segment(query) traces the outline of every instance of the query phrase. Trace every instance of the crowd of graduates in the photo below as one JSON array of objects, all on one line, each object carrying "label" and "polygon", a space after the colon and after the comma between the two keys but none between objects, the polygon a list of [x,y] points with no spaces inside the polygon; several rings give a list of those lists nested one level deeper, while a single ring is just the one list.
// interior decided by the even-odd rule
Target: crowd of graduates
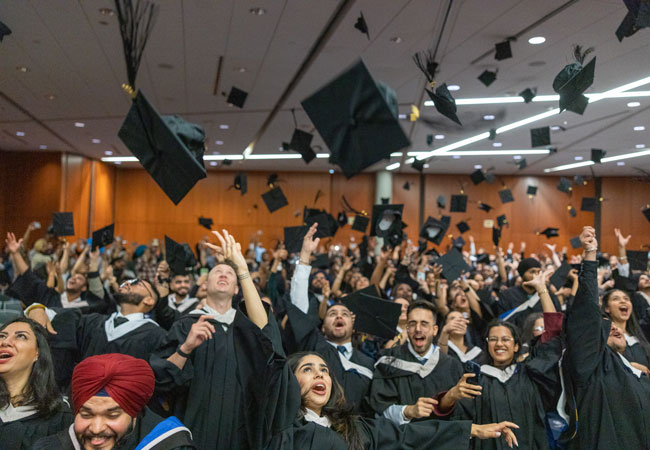
[{"label": "crowd of graduates", "polygon": [[191,248],[167,239],[163,247],[156,238],[149,245],[131,246],[119,236],[97,249],[84,240],[69,243],[50,234],[32,243],[33,224],[21,239],[8,232],[0,262],[1,303],[0,323],[0,448],[5,449],[369,449],[560,449],[650,449],[650,276],[627,260],[629,237],[615,229],[619,252],[611,255],[600,253],[594,228],[585,227],[579,237],[581,249],[570,254],[549,244],[535,254],[522,245],[479,249],[473,240],[449,247],[442,256],[421,240],[417,246],[406,240],[392,246],[373,237],[344,244],[320,241],[317,222],[296,242],[282,242],[265,250],[254,236],[247,247],[236,240],[237,230],[213,232]]}]

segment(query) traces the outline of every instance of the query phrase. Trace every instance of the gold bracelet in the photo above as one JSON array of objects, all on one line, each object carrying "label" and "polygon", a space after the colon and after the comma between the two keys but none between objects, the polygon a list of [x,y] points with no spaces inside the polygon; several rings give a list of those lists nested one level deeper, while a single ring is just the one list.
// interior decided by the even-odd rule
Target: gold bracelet
[{"label": "gold bracelet", "polygon": [[245,273],[238,275],[238,279],[241,281],[245,279],[250,278],[250,274],[249,272],[245,272]]},{"label": "gold bracelet", "polygon": [[25,315],[28,316],[28,315],[32,310],[37,309],[41,309],[46,310],[46,308],[44,305],[40,304],[31,304],[25,311]]},{"label": "gold bracelet", "polygon": [[546,289],[542,290],[544,291],[539,292],[539,295],[542,295],[548,293],[548,290]]}]

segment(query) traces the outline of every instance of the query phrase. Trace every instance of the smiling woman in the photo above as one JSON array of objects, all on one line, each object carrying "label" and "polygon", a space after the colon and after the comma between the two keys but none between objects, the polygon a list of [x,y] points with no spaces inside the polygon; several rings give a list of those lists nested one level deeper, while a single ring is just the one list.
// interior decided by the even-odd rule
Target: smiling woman
[{"label": "smiling woman", "polygon": [[37,323],[29,319],[20,317],[6,324],[0,330],[0,447],[4,450],[17,450],[28,449],[39,438],[56,433],[70,425],[72,421],[72,415],[69,409],[64,403],[55,381],[52,360],[46,336],[46,331]]}]

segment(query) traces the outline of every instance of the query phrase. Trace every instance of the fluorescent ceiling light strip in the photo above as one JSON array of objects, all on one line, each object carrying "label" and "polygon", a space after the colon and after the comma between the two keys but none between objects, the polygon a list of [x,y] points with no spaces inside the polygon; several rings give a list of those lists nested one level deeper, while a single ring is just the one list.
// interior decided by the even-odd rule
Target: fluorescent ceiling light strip
[{"label": "fluorescent ceiling light strip", "polygon": [[251,154],[246,157],[246,159],[251,160],[273,160],[296,159],[301,159],[301,155],[294,153],[284,153],[280,154]]},{"label": "fluorescent ceiling light strip", "polygon": [[[503,104],[524,103],[524,99],[519,96],[509,96],[507,97],[466,98],[460,98],[455,100],[457,106],[481,105],[490,104]],[[630,89],[626,89],[623,91],[618,91],[606,93],[598,93],[584,94],[589,98],[625,98],[646,97],[650,96],[650,91],[639,91],[625,92]],[[533,98],[531,102],[551,102],[559,100],[559,94],[549,94],[547,95],[538,95]],[[423,105],[430,107],[434,106],[434,102],[430,100],[426,100]]]},{"label": "fluorescent ceiling light strip", "polygon": [[138,160],[137,158],[133,156],[128,156],[130,157],[103,157],[102,156],[101,161],[108,162],[137,162]]},{"label": "fluorescent ceiling light strip", "polygon": [[[529,149],[525,150],[472,150],[450,151],[438,156],[456,156],[454,155],[463,156],[501,156],[524,155],[541,155],[550,153],[550,150],[546,149]],[[415,157],[429,153],[427,152],[408,152],[407,156],[413,156]]]},{"label": "fluorescent ceiling light strip", "polygon": [[243,155],[239,154],[220,154],[218,155],[204,155],[203,159],[206,161],[233,160],[242,160],[244,159]]},{"label": "fluorescent ceiling light strip", "polygon": [[417,157],[418,160],[429,158],[427,157],[443,154],[447,152],[473,143],[484,139],[489,137],[489,132],[485,132],[478,135],[444,146],[436,150],[431,151]]},{"label": "fluorescent ceiling light strip", "polygon": [[330,156],[330,154],[326,153],[317,153],[316,156],[316,158],[321,159],[329,158]]},{"label": "fluorescent ceiling light strip", "polygon": [[650,155],[650,150],[645,150],[643,151],[630,153],[614,156],[603,158],[601,159],[601,163],[606,163],[627,159],[645,156]]},{"label": "fluorescent ceiling light strip", "polygon": [[496,134],[500,134],[520,127],[543,119],[557,114],[560,112],[560,108],[555,108],[555,109],[521,120],[496,129]]},{"label": "fluorescent ceiling light strip", "polygon": [[385,169],[389,171],[396,169],[400,167],[400,163],[398,162],[391,164],[387,166],[386,167]]},{"label": "fluorescent ceiling light strip", "polygon": [[544,169],[544,172],[547,173],[561,171],[581,167],[593,165],[595,163],[592,161],[584,161],[582,162],[564,165],[546,169]]}]

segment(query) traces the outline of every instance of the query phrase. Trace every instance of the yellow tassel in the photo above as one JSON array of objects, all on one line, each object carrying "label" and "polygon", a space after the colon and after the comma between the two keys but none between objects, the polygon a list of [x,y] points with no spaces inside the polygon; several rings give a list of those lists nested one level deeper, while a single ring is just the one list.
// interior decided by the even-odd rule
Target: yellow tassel
[{"label": "yellow tassel", "polygon": [[420,112],[418,108],[414,105],[411,105],[411,112],[408,117],[409,119],[409,121],[414,122],[418,120],[420,116]]},{"label": "yellow tassel", "polygon": [[135,99],[136,95],[136,93],[134,89],[129,85],[125,83],[122,85],[123,90],[129,94],[132,98],[133,99]]}]

